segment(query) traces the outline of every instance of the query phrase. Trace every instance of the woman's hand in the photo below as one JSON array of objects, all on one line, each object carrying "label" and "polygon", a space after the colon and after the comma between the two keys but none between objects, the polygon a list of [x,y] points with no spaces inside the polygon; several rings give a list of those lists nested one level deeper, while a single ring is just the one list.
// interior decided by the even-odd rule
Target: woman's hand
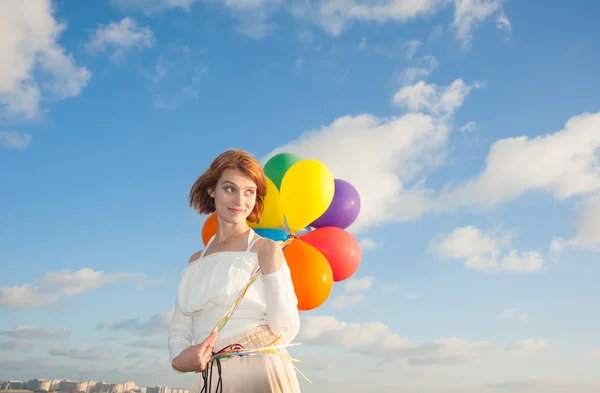
[{"label": "woman's hand", "polygon": [[278,270],[282,265],[283,257],[281,246],[281,242],[277,242],[269,239],[265,239],[261,241],[261,246],[257,253],[258,255],[259,265],[263,274],[269,274],[274,272]]},{"label": "woman's hand", "polygon": [[215,344],[217,337],[217,333],[213,333],[205,339],[202,343],[191,346],[182,352],[176,357],[173,360],[172,366],[177,370],[183,372],[200,372],[204,371],[207,365],[211,361]]}]

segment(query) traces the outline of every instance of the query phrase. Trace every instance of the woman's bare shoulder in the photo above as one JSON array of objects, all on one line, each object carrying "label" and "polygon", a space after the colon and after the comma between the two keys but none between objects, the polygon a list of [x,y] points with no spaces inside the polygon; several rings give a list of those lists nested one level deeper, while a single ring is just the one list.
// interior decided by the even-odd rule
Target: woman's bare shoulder
[{"label": "woman's bare shoulder", "polygon": [[189,259],[188,263],[191,263],[199,259],[201,255],[203,250],[200,250],[191,255]]}]

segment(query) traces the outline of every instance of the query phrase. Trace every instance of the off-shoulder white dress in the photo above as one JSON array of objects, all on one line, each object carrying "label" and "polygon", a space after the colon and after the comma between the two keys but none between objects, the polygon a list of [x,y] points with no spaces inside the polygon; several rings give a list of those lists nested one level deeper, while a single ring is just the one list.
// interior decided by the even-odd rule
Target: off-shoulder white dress
[{"label": "off-shoulder white dress", "polygon": [[[209,336],[214,326],[231,306],[250,278],[252,271],[258,264],[258,255],[252,251],[256,240],[251,229],[246,251],[234,252],[209,252],[215,236],[211,238],[199,259],[190,263],[182,272],[173,317],[170,328],[168,346],[171,361],[184,350],[194,343],[199,343]],[[284,258],[281,268],[271,274],[261,274],[248,290],[228,322],[219,334],[215,348],[215,352],[231,344],[239,344],[247,348],[260,348],[282,335],[280,343],[290,343],[298,333],[300,324],[296,298],[289,268]],[[285,392],[293,393],[300,392],[297,376],[291,361],[282,356],[260,357],[244,357],[236,356],[220,360],[216,366],[213,361],[211,372],[197,373],[190,393],[211,392],[246,392],[250,393]],[[281,353],[287,355],[286,349],[280,349]]]}]

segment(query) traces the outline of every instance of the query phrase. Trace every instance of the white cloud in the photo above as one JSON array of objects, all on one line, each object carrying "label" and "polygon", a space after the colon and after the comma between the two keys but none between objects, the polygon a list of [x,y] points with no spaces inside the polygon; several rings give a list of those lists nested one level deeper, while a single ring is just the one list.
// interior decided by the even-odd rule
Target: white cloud
[{"label": "white cloud", "polygon": [[[412,180],[406,171],[400,172],[395,169],[403,166],[407,168],[421,166],[419,160],[424,154],[442,148],[448,130],[430,117],[418,114],[387,120],[380,119],[372,115],[365,114],[357,116],[344,116],[321,130],[303,134],[299,139],[272,151],[263,161],[280,152],[292,152],[306,158],[316,159],[328,166],[334,176],[350,182],[357,190],[361,197],[361,212],[357,220],[348,230],[356,232],[366,227],[394,220],[404,216],[421,215],[420,198],[413,201],[414,195],[404,189],[404,181]],[[347,157],[357,158],[352,160]]]},{"label": "white cloud", "polygon": [[548,247],[548,251],[556,256],[553,258],[558,261],[557,255],[562,253],[568,247],[586,248],[595,251],[600,251],[600,229],[598,223],[600,220],[600,192],[591,196],[585,200],[577,215],[574,223],[577,233],[574,237],[568,240],[560,237],[554,237],[551,241]]},{"label": "white cloud", "polygon": [[26,340],[11,340],[9,341],[0,341],[0,351],[11,351],[28,352],[32,352],[36,345]]},{"label": "white cloud", "polygon": [[293,3],[293,12],[296,16],[307,20],[321,27],[332,36],[338,36],[351,27],[354,22],[383,24],[389,22],[403,23],[420,18],[428,17],[444,10],[450,5],[454,5],[455,10],[452,28],[456,38],[468,46],[473,32],[480,24],[497,14],[496,26],[506,32],[511,23],[503,12],[502,6],[503,0],[426,0],[422,1],[384,0],[374,2],[362,0],[306,0]]},{"label": "white cloud", "polygon": [[402,116],[383,119],[370,114],[340,117],[328,126],[302,134],[299,139],[275,149],[263,158],[264,162],[279,152],[293,152],[303,157],[315,159],[325,164],[332,172],[334,177],[349,181],[361,195],[361,211],[357,219],[347,230],[353,233],[382,223],[419,218],[428,208],[427,199],[431,192],[423,188],[421,175],[442,164],[450,131],[451,114],[459,108],[472,89],[461,80],[456,80],[448,89],[422,83],[411,89],[417,92],[421,89],[433,92],[416,103],[413,95],[404,92],[398,96],[397,103],[407,102],[411,108],[417,110],[425,106],[432,109],[434,113],[409,113]]},{"label": "white cloud", "polygon": [[339,309],[352,307],[357,305],[361,303],[366,299],[365,295],[361,293],[358,293],[353,295],[340,295],[333,298],[330,303],[331,307],[335,309]]},{"label": "white cloud", "polygon": [[386,293],[394,293],[398,290],[399,286],[399,284],[395,283],[397,284],[387,284],[383,286],[382,291]]},{"label": "white cloud", "polygon": [[[195,3],[199,2],[199,0],[109,0],[113,5],[124,11],[139,10],[148,15],[150,15],[174,9],[178,9],[189,12]],[[259,10],[269,6],[278,6],[284,3],[284,0],[205,0],[205,2],[219,3],[229,9],[235,11],[250,11]]]},{"label": "white cloud", "polygon": [[109,0],[113,5],[124,11],[140,10],[149,15],[165,11],[171,9],[181,9],[186,11],[190,11],[192,6],[198,0]]},{"label": "white cloud", "polygon": [[555,254],[559,254],[563,252],[565,247],[565,243],[564,239],[560,238],[553,238],[548,248],[548,252]]},{"label": "white cloud", "polygon": [[31,0],[29,1],[4,1],[0,3],[0,57],[3,63],[0,69],[0,114],[12,118],[36,119],[41,115],[40,103],[45,99],[63,99],[78,96],[92,75],[86,67],[78,66],[73,58],[58,42],[60,36],[66,28],[66,24],[59,24],[54,17],[51,0]]},{"label": "white cloud", "polygon": [[384,359],[386,363],[397,362],[414,366],[427,365],[437,365],[467,363],[503,357],[533,353],[548,348],[548,343],[544,340],[527,339],[510,342],[503,347],[486,340],[472,341],[451,337],[438,338],[430,342],[417,342],[391,332],[388,326],[382,323],[374,322],[361,324],[342,322],[331,316],[303,317],[300,331],[296,341],[307,344],[334,346],[344,347],[361,354],[375,356]]},{"label": "white cloud", "polygon": [[[205,3],[213,4],[217,3],[229,10],[232,14],[239,22],[236,30],[241,34],[249,38],[258,39],[262,38],[277,30],[277,24],[268,21],[273,12],[278,9],[286,0],[204,0]],[[187,12],[191,11],[193,6],[199,0],[110,0],[112,4],[123,11],[139,10],[150,17],[170,10],[181,10]]]},{"label": "white cloud", "polygon": [[[578,216],[575,225],[578,232],[576,236],[567,242],[567,245],[571,246],[600,248],[600,192],[588,198],[583,209]],[[598,162],[600,154],[597,154],[596,163],[596,171],[600,171],[600,166]],[[554,244],[555,249],[558,247]],[[600,141],[600,136],[597,140]],[[600,172],[598,174],[600,177]]]},{"label": "white cloud", "polygon": [[437,252],[441,257],[446,258],[464,260],[464,267],[472,270],[488,272],[505,272],[526,273],[538,271],[544,267],[544,263],[541,253],[537,251],[519,252],[513,249],[503,252],[511,243],[513,237],[507,232],[494,237],[494,233],[485,233],[475,226],[455,228],[450,234],[440,234],[429,246],[429,250]]},{"label": "white cloud", "polygon": [[[452,213],[462,209],[474,210],[493,209],[533,191],[547,192],[559,200],[577,197],[589,198],[577,224],[578,234],[571,241],[558,238],[552,247],[556,250],[561,244],[594,247],[600,243],[600,236],[595,225],[600,204],[600,138],[597,132],[600,127],[600,113],[586,113],[569,118],[562,130],[535,137],[519,136],[498,140],[491,145],[482,170],[473,177],[442,186],[439,191],[427,187],[426,176],[444,164],[449,148],[448,142],[453,116],[473,90],[485,86],[485,82],[467,83],[459,78],[446,87],[422,82],[402,87],[394,96],[394,102],[409,111],[401,117],[380,118],[370,114],[340,117],[329,124],[303,133],[298,139],[273,150],[263,158],[263,162],[279,152],[292,152],[304,157],[318,160],[326,165],[336,178],[347,180],[355,186],[361,196],[361,211],[357,221],[347,230],[356,233],[390,222],[415,220],[426,214]],[[471,258],[469,263],[474,266],[491,261],[490,269],[498,263],[503,270],[537,270],[543,263],[539,252],[519,253],[513,250],[505,253],[500,260]],[[461,129],[470,129],[474,123],[469,123]]]},{"label": "white cloud", "polygon": [[566,123],[564,129],[551,134],[531,138],[524,136],[502,139],[493,143],[485,160],[486,166],[480,173],[473,178],[442,190],[437,200],[435,209],[439,211],[453,211],[460,207],[497,207],[503,203],[514,200],[530,191],[544,191],[550,193],[559,200],[577,196],[584,196],[600,189],[600,137],[597,131],[600,127],[600,113],[592,114],[585,113],[571,118]]},{"label": "white cloud", "polygon": [[389,329],[387,325],[379,322],[366,323],[362,324],[341,322],[332,316],[318,316],[314,317],[306,317],[302,318],[300,331],[295,342],[318,344],[337,346],[357,346],[372,343],[377,338],[388,333]]},{"label": "white cloud", "polygon": [[11,149],[20,150],[25,150],[30,144],[32,139],[31,135],[17,132],[13,131],[0,131],[0,147]]},{"label": "white cloud", "polygon": [[361,291],[369,289],[372,287],[374,278],[370,276],[368,276],[361,278],[352,278],[346,281],[344,287],[345,291],[348,292],[357,291]]},{"label": "white cloud", "polygon": [[64,339],[69,337],[70,335],[68,331],[56,329],[40,328],[35,326],[29,325],[19,325],[12,329],[0,332],[0,334],[5,335],[9,337],[23,339]]},{"label": "white cloud", "polygon": [[476,126],[476,122],[474,121],[470,121],[464,125],[460,127],[459,126],[459,131],[462,132],[472,132],[475,130]]},{"label": "white cloud", "polygon": [[139,348],[152,349],[163,350],[167,349],[167,344],[165,340],[163,339],[159,339],[151,340],[145,339],[147,340],[139,340],[128,343],[127,345],[134,348]]},{"label": "white cloud", "polygon": [[[338,36],[347,30],[355,23],[404,23],[421,18],[429,17],[446,9],[452,5],[455,9],[452,27],[456,38],[468,47],[473,32],[479,25],[496,15],[496,27],[509,34],[511,29],[511,25],[502,8],[503,0],[427,0],[417,1],[395,0],[382,0],[375,2],[368,0],[294,0],[288,8],[286,0],[204,0],[205,3],[218,3],[230,11],[240,22],[237,31],[252,38],[261,38],[269,34],[277,28],[276,24],[268,21],[274,13],[282,9],[291,11],[291,15],[320,27],[333,36]],[[152,15],[175,9],[189,12],[198,0],[109,0],[113,5],[124,11],[139,10],[148,15]]]},{"label": "white cloud", "polygon": [[545,340],[523,339],[525,340],[518,340],[511,343],[505,348],[505,351],[510,352],[536,352],[548,348],[548,342]]},{"label": "white cloud", "polygon": [[407,85],[415,82],[418,80],[424,79],[430,75],[438,66],[438,61],[435,57],[430,55],[424,56],[414,59],[417,49],[422,46],[422,42],[415,40],[406,42],[402,47],[405,51],[407,60],[414,63],[414,65],[403,70],[402,75],[402,84]]},{"label": "white cloud", "polygon": [[[352,307],[357,305],[361,303],[366,299],[365,295],[361,293],[350,295],[339,295],[333,298],[330,303],[331,307],[338,309]],[[349,292],[364,291],[371,288],[373,283],[373,277],[369,277],[357,278],[352,278],[345,281],[344,286],[344,291]]]},{"label": "white cloud", "polygon": [[173,314],[173,310],[162,312],[154,315],[144,322],[141,321],[140,317],[137,317],[116,322],[102,322],[97,325],[97,330],[122,331],[130,331],[142,336],[146,336],[163,333],[167,333]]},{"label": "white cloud", "polygon": [[54,356],[58,356],[81,360],[95,360],[110,359],[114,356],[104,348],[97,347],[93,348],[83,347],[85,348],[75,348],[57,347],[49,350],[47,354]]},{"label": "white cloud", "polygon": [[25,308],[42,307],[55,302],[61,298],[67,296],[80,295],[92,289],[98,288],[113,282],[126,280],[135,282],[139,289],[148,284],[160,282],[160,280],[149,280],[145,274],[139,273],[108,273],[101,271],[96,271],[88,268],[84,268],[74,272],[67,270],[56,271],[47,273],[41,278],[32,283],[26,283],[19,286],[7,287],[0,287],[0,308]]},{"label": "white cloud", "polygon": [[457,79],[449,86],[445,87],[441,87],[434,84],[428,84],[423,81],[402,88],[394,95],[393,100],[395,104],[408,110],[414,112],[424,111],[437,116],[443,116],[452,115],[463,105],[466,98],[474,88],[480,88],[486,85],[484,82],[476,82],[472,85],[468,85],[461,79]]},{"label": "white cloud", "polygon": [[155,352],[149,349],[139,349],[141,350],[136,350],[129,353],[124,357],[128,358],[147,358],[155,355]]},{"label": "white cloud", "polygon": [[525,312],[519,311],[515,308],[508,308],[510,309],[505,309],[499,316],[500,319],[507,320],[524,320],[527,318],[527,314]]},{"label": "white cloud", "polygon": [[497,27],[502,29],[506,32],[510,23],[502,11],[502,0],[454,0],[455,6],[455,11],[454,20],[452,24],[452,28],[456,37],[462,42],[464,47],[468,47],[470,44],[473,30],[480,24],[495,14],[499,14],[497,21]]},{"label": "white cloud", "polygon": [[363,51],[366,49],[367,45],[367,41],[366,37],[361,37],[361,39],[359,43],[359,48],[362,52]]},{"label": "white cloud", "polygon": [[405,299],[410,300],[416,300],[420,299],[420,295],[415,293],[409,293],[405,294]]},{"label": "white cloud", "polygon": [[378,244],[373,240],[369,238],[364,238],[359,241],[359,245],[361,249],[363,252],[367,250],[375,249],[376,248]]},{"label": "white cloud", "polygon": [[456,337],[448,337],[436,339],[432,342],[428,343],[411,344],[400,349],[406,359],[407,364],[416,366],[425,365],[438,365],[475,362],[483,360],[492,356],[496,349],[493,343],[485,340],[475,341],[463,340]]},{"label": "white cloud", "polygon": [[164,361],[161,359],[154,357],[154,358],[138,360],[131,364],[129,364],[122,368],[122,370],[127,372],[134,371],[139,371],[149,373],[164,372],[165,368],[164,367]]},{"label": "white cloud", "polygon": [[501,12],[498,16],[496,20],[496,24],[497,28],[503,30],[505,34],[505,36],[507,40],[511,38],[512,34],[512,25],[504,13],[505,12]]},{"label": "white cloud", "polygon": [[595,249],[600,245],[600,232],[596,224],[600,218],[600,137],[597,131],[600,127],[600,113],[584,113],[569,119],[562,130],[531,138],[525,136],[503,139],[493,143],[485,160],[486,166],[478,175],[451,187],[445,187],[429,204],[433,212],[453,212],[460,208],[495,208],[503,204],[517,199],[528,192],[537,191],[547,192],[560,201],[575,197],[584,198],[585,204],[576,221],[577,235],[568,241],[560,237],[555,237],[550,245],[550,252],[559,253],[567,246],[584,247]]},{"label": "white cloud", "polygon": [[421,42],[417,40],[413,40],[406,42],[402,47],[406,52],[406,58],[409,60],[413,59],[414,56],[418,48],[422,46],[422,42]]},{"label": "white cloud", "polygon": [[104,53],[112,51],[111,59],[116,60],[122,56],[125,52],[133,48],[141,49],[145,48],[149,48],[153,46],[154,36],[152,30],[148,27],[138,26],[136,21],[127,17],[118,22],[112,22],[107,25],[99,25],[91,36],[89,41],[86,45],[86,49],[93,53]]},{"label": "white cloud", "polygon": [[202,56],[204,49],[194,51],[186,45],[174,44],[169,44],[168,51],[158,56],[157,61],[152,71],[144,71],[143,74],[151,81],[150,90],[154,96],[154,104],[156,108],[170,110],[177,108],[183,105],[186,101],[198,98],[200,91],[200,83],[203,77],[209,73],[209,67],[202,65],[203,61]]},{"label": "white cloud", "polygon": [[369,22],[384,23],[388,21],[404,22],[413,19],[435,13],[438,1],[430,1],[410,2],[394,0],[385,0],[373,5],[360,0],[308,0],[293,3],[293,12],[296,16],[307,20],[321,27],[332,36],[338,36],[351,26],[353,22]]},{"label": "white cloud", "polygon": [[438,24],[430,33],[428,37],[428,40],[433,41],[441,39],[442,36],[444,31],[444,25],[442,24]]},{"label": "white cloud", "polygon": [[402,71],[402,83],[405,85],[415,82],[415,81],[427,78],[431,73],[437,69],[439,63],[437,59],[433,56],[425,56],[416,60],[419,66],[409,67]]}]

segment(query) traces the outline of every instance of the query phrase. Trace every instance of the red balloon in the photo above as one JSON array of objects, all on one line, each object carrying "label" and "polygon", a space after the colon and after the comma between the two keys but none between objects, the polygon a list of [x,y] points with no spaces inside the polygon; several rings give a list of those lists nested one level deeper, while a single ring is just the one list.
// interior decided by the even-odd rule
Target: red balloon
[{"label": "red balloon", "polygon": [[362,255],[360,246],[356,240],[350,233],[343,229],[335,227],[323,227],[316,229],[301,236],[300,239],[311,245],[322,253],[328,261],[332,269],[333,277],[333,281],[337,282],[345,280],[355,274],[360,265]]}]

